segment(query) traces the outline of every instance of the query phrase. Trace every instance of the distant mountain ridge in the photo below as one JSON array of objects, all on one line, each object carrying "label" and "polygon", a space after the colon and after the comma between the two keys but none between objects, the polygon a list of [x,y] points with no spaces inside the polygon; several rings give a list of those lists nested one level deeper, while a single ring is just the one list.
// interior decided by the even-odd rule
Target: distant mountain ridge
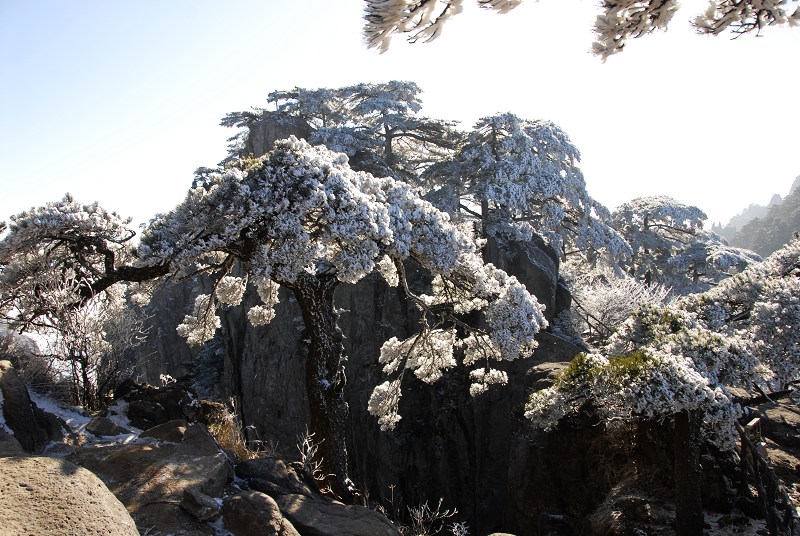
[{"label": "distant mountain ridge", "polygon": [[749,249],[763,256],[767,256],[790,241],[794,232],[800,231],[800,176],[797,176],[792,184],[789,195],[784,198],[775,193],[767,206],[751,204],[748,208],[732,218],[725,227],[718,225],[712,226],[712,230],[723,237],[733,246]]}]

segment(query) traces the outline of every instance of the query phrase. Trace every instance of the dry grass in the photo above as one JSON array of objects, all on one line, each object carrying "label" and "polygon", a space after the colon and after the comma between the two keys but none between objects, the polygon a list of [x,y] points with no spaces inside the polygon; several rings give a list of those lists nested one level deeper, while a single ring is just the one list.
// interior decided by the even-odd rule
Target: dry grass
[{"label": "dry grass", "polygon": [[248,442],[245,438],[241,424],[234,412],[226,408],[226,411],[216,417],[213,421],[208,424],[208,430],[222,448],[232,453],[238,461],[248,460],[266,456],[275,456],[278,446],[271,442],[253,441]]}]

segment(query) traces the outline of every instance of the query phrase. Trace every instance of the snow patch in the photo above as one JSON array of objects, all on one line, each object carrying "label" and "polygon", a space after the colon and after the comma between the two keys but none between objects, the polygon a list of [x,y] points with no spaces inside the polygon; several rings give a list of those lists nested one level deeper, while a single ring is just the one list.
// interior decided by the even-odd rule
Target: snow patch
[{"label": "snow patch", "polygon": [[58,417],[65,421],[72,432],[76,433],[83,434],[86,426],[90,421],[92,417],[82,408],[78,406],[63,406],[50,398],[30,390],[29,392],[31,400],[41,409]]}]

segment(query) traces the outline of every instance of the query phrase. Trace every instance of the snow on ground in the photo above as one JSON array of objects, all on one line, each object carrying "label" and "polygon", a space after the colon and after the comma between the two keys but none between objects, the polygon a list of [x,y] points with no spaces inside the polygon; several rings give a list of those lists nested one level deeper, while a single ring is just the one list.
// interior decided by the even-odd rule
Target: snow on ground
[{"label": "snow on ground", "polygon": [[[116,424],[130,430],[129,434],[106,437],[98,437],[85,430],[92,418],[92,416],[79,406],[71,406],[60,403],[45,395],[40,394],[30,389],[31,400],[40,408],[60,418],[66,422],[73,434],[84,436],[88,444],[99,446],[111,444],[126,444],[151,442],[149,438],[139,439],[142,430],[132,426],[125,413],[127,402],[118,401],[108,408],[108,418]],[[48,445],[45,451],[49,451],[51,445]]]},{"label": "snow on ground", "polygon": [[31,389],[28,390],[32,401],[41,409],[58,417],[65,421],[73,432],[82,433],[85,427],[91,419],[91,416],[82,408],[78,406],[69,406],[60,404],[51,398],[37,393]]}]

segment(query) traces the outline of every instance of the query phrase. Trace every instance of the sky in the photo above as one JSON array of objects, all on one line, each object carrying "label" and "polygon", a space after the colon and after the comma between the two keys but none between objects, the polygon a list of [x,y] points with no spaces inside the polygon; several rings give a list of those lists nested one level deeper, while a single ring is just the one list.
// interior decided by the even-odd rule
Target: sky
[{"label": "sky", "polygon": [[784,196],[800,170],[797,52],[800,48],[800,29],[770,28],[760,37],[697,37],[687,21],[704,7],[703,0],[686,0],[666,32],[631,41],[623,52],[604,63],[589,53],[598,2],[585,0],[528,0],[505,16],[481,10],[467,0],[464,13],[450,20],[436,42],[411,45],[396,36],[387,54],[366,49],[361,36],[362,0],[115,0],[0,0],[0,220],[71,193],[81,202],[97,202],[142,225],[157,213],[168,211],[183,199],[196,167],[214,165],[226,155],[226,140],[236,132],[218,125],[225,113],[266,105],[266,95],[272,90],[345,86],[359,82],[414,81],[422,88],[423,115],[457,121],[467,130],[481,117],[509,111],[527,119],[547,119],[561,126],[581,152],[581,165],[590,195],[610,208],[642,195],[666,195],[703,209],[712,221],[725,221],[752,203],[766,204],[774,192]]}]

